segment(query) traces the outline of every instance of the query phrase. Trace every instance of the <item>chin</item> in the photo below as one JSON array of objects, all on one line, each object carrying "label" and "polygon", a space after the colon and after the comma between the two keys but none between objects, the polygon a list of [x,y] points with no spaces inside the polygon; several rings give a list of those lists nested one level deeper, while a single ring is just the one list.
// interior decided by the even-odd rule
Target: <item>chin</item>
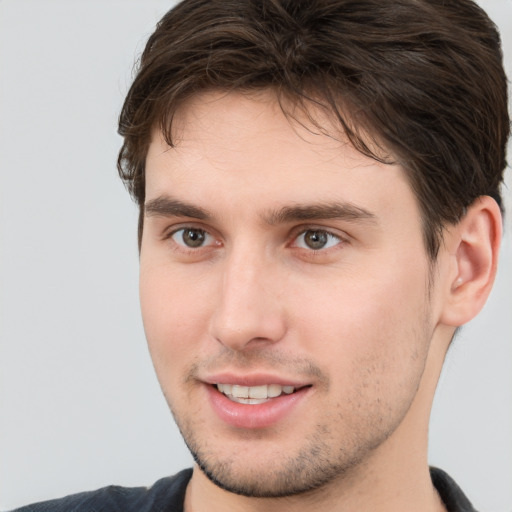
[{"label": "chin", "polygon": [[[208,479],[218,487],[234,494],[256,498],[275,498],[288,497],[311,492],[324,487],[337,480],[345,478],[364,460],[364,454],[373,451],[370,446],[341,450],[334,454],[330,443],[323,440],[321,436],[306,438],[299,452],[284,454],[270,445],[267,449],[267,456],[261,446],[254,449],[259,458],[239,448],[233,450],[233,454],[227,453],[225,444],[223,453],[206,443],[199,442],[186,428],[179,426],[186,443],[196,463]],[[252,439],[244,442],[260,444],[257,440]],[[287,450],[283,445],[282,450]]]}]

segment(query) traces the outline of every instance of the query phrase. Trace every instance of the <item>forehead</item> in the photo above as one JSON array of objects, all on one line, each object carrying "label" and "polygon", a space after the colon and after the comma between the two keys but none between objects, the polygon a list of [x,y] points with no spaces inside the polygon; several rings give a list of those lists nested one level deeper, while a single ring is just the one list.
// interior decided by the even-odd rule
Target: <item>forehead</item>
[{"label": "forehead", "polygon": [[[341,201],[371,205],[376,209],[392,210],[417,207],[404,172],[398,165],[383,164],[362,154],[355,149],[327,115],[318,110],[306,114],[294,112],[292,117],[285,115],[273,93],[259,93],[256,97],[238,93],[208,92],[191,98],[177,111],[173,121],[173,148],[169,147],[159,131],[154,131],[146,162],[146,197],[150,199],[170,193],[193,202],[208,203],[224,208],[238,207],[240,212],[250,207],[252,211],[266,207],[281,207],[280,203],[322,201]],[[314,115],[315,123],[311,122],[307,115]],[[397,194],[404,196],[397,202]],[[315,124],[323,127],[322,133]]]}]

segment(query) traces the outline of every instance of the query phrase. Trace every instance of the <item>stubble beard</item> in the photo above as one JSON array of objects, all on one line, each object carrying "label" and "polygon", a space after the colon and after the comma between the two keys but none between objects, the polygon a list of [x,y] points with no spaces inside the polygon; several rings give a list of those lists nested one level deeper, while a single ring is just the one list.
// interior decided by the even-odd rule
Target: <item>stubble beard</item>
[{"label": "stubble beard", "polygon": [[[358,429],[348,428],[333,432],[328,426],[347,422],[341,411],[329,413],[322,423],[317,423],[310,432],[306,434],[301,444],[294,452],[282,452],[269,454],[270,460],[251,467],[251,463],[243,452],[221,457],[215,447],[209,444],[207,434],[199,432],[192,415],[180,414],[164,390],[167,402],[182,436],[196,463],[209,480],[222,489],[245,497],[262,498],[280,498],[309,493],[313,495],[335,483],[350,482],[360,478],[373,454],[395,431],[408,413],[420,385],[426,359],[426,352],[422,360],[422,368],[408,385],[410,393],[402,398],[402,403],[394,403],[394,414],[389,415],[391,408],[382,407],[380,400],[365,404],[366,415],[359,418]],[[413,337],[433,335],[427,299],[424,329],[421,333],[415,332]],[[261,432],[258,440],[258,435],[247,435],[246,443],[265,441],[265,432]],[[194,373],[192,370],[185,382],[189,384]]]},{"label": "stubble beard", "polygon": [[178,417],[171,406],[171,411],[185,442],[198,466],[210,481],[220,488],[235,494],[255,498],[281,498],[310,493],[314,494],[317,490],[326,488],[331,484],[341,480],[348,481],[353,473],[362,467],[369,454],[390,436],[395,429],[396,425],[361,443],[361,439],[348,443],[338,439],[334,440],[326,425],[317,425],[314,432],[305,438],[301,447],[296,453],[284,454],[280,453],[267,462],[255,467],[250,467],[250,460],[244,460],[244,453],[239,453],[234,456],[222,458],[213,449],[209,448],[207,440],[199,439],[192,422]]}]

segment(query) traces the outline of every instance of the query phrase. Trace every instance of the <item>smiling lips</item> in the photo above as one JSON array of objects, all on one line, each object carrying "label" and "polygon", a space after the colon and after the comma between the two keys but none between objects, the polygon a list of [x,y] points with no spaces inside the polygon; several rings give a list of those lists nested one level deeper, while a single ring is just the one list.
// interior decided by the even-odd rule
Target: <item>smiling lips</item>
[{"label": "smiling lips", "polygon": [[227,379],[221,379],[225,381],[212,384],[206,386],[212,408],[222,422],[232,427],[247,429],[253,429],[270,427],[285,419],[304,400],[311,390],[312,385],[270,384],[261,384],[248,386],[243,383],[237,384],[226,383]]},{"label": "smiling lips", "polygon": [[218,390],[226,396],[231,401],[243,404],[255,405],[265,403],[270,399],[279,397],[283,393],[288,395],[294,392],[295,388],[289,385],[283,386],[276,384],[252,386],[245,386],[233,384],[222,384],[220,383],[216,385]]}]

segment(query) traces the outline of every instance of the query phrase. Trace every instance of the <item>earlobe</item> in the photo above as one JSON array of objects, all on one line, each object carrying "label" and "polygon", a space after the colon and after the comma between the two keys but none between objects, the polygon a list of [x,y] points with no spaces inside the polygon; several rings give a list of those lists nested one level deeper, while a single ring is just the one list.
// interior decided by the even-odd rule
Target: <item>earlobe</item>
[{"label": "earlobe", "polygon": [[500,209],[495,200],[488,196],[481,196],[473,202],[465,215],[450,233],[452,250],[451,251],[454,262],[453,267],[447,287],[447,298],[441,319],[442,323],[452,326],[461,326],[475,317],[485,304],[491,290],[497,270],[498,255],[502,232],[502,221]]}]

